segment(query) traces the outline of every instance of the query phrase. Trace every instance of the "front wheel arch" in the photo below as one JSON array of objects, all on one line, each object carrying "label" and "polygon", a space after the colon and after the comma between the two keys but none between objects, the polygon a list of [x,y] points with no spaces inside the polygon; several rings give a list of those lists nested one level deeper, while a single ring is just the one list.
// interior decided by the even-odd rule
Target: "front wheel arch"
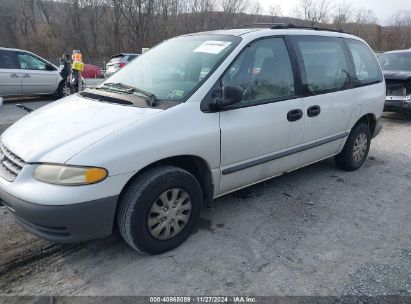
[{"label": "front wheel arch", "polygon": [[[157,166],[147,170],[131,181],[125,189],[122,195],[119,199],[118,213],[116,218],[120,232],[124,240],[133,248],[141,253],[152,254],[158,254],[172,249],[178,246],[188,238],[192,232],[200,215],[201,211],[202,192],[201,187],[195,177],[188,172],[180,168],[171,166]],[[182,191],[187,194],[187,198],[190,203],[189,216],[180,230],[174,228],[178,225],[181,225],[182,220],[182,215],[179,210],[179,203],[171,205],[171,199],[176,199],[171,197],[161,201],[168,203],[155,206],[154,225],[160,225],[161,231],[167,231],[167,226],[170,231],[179,232],[170,235],[166,238],[157,238],[158,235],[153,233],[150,222],[151,210],[157,201],[156,197],[162,193],[174,192],[174,190]],[[164,207],[164,214],[157,210]],[[155,231],[159,227],[154,227]],[[176,211],[178,215],[174,214]]]},{"label": "front wheel arch", "polygon": [[[127,183],[123,187],[119,197],[123,194],[128,185],[132,183],[136,179],[147,171],[153,168],[161,166],[173,166],[187,171],[193,175],[197,180],[201,187],[203,195],[203,205],[209,207],[213,201],[214,193],[214,186],[210,167],[208,163],[202,158],[197,156],[191,155],[180,155],[162,159],[154,162],[144,167],[131,177]],[[114,219],[117,217],[119,207],[117,203],[116,212]],[[114,228],[116,225],[116,221],[114,220]]]}]

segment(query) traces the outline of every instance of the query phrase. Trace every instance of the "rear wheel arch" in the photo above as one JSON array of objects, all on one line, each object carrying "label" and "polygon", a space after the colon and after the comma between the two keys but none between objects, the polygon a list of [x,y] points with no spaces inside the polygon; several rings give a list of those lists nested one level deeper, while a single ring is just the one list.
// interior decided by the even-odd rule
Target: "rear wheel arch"
[{"label": "rear wheel arch", "polygon": [[375,114],[370,113],[363,115],[356,123],[352,129],[354,129],[354,127],[362,123],[365,123],[369,128],[371,134],[373,134],[375,130],[377,122],[377,118],[376,118]]}]

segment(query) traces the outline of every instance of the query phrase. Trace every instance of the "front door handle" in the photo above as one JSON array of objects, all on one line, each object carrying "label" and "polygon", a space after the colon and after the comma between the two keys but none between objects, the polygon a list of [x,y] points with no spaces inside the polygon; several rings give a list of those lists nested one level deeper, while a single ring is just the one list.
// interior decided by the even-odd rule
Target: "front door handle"
[{"label": "front door handle", "polygon": [[321,113],[321,109],[320,106],[316,105],[315,105],[313,106],[312,106],[307,109],[307,113],[308,117],[313,117],[317,116]]},{"label": "front door handle", "polygon": [[32,77],[28,74],[25,74],[21,77],[24,78],[29,78]]},{"label": "front door handle", "polygon": [[10,78],[18,78],[20,77],[16,74],[14,73],[10,75]]},{"label": "front door handle", "polygon": [[303,111],[300,109],[292,109],[294,110],[290,110],[287,114],[287,120],[291,122],[297,121],[303,117]]}]

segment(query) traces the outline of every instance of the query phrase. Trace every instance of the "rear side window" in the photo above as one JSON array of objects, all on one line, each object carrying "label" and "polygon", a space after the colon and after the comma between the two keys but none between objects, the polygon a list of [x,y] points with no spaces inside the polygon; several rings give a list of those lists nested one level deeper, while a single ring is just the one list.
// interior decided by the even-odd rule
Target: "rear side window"
[{"label": "rear side window", "polygon": [[17,63],[15,53],[8,51],[0,50],[0,69],[19,69],[19,67]]},{"label": "rear side window", "polygon": [[347,56],[344,44],[340,38],[326,37],[303,36],[294,38],[296,47],[300,54],[300,60],[306,72],[306,84],[309,91],[313,94],[327,93],[347,89],[350,82]]},{"label": "rear side window", "polygon": [[379,67],[377,60],[371,50],[362,42],[357,40],[347,39],[347,44],[354,62],[356,76],[357,80],[361,85],[365,85],[382,81],[382,74]]}]

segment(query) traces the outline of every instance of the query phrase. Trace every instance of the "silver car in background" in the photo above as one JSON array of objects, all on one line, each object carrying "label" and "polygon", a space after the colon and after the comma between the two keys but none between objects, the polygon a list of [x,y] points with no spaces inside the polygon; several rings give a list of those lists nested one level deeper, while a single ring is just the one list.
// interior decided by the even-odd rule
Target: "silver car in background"
[{"label": "silver car in background", "polygon": [[49,95],[56,94],[63,97],[64,82],[57,67],[46,60],[28,51],[18,49],[4,48],[0,47],[0,96],[37,95]]},{"label": "silver car in background", "polygon": [[110,60],[106,65],[106,69],[105,76],[108,77],[115,73],[134,59],[140,55],[141,54],[127,53],[122,53],[114,55],[113,55]]}]

